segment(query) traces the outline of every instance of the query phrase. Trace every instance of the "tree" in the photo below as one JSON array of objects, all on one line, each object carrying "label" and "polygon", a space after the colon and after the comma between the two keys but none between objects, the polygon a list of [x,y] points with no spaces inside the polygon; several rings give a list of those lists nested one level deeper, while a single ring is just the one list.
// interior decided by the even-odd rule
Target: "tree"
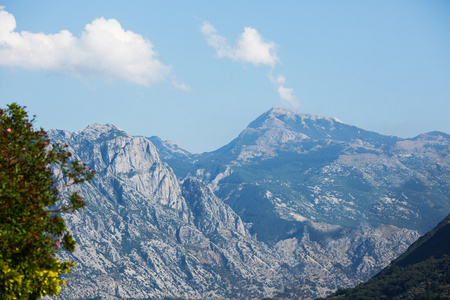
[{"label": "tree", "polygon": [[67,230],[61,214],[78,210],[86,205],[79,194],[70,187],[91,180],[95,172],[80,162],[72,159],[71,153],[67,151],[67,145],[51,145],[46,132],[42,128],[38,130],[34,128],[24,108],[14,103],[6,109],[0,109],[0,299],[36,299],[46,295],[50,296],[57,295],[66,282],[60,275],[68,273],[75,264],[71,261],[59,261],[55,254],[61,250],[75,251],[75,240]]}]

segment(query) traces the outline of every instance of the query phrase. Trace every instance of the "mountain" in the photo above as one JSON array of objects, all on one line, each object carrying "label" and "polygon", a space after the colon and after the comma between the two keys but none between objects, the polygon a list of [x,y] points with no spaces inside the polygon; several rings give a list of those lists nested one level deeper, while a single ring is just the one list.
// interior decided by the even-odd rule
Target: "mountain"
[{"label": "mountain", "polygon": [[[450,211],[449,195],[450,191],[450,140],[448,134],[436,132],[421,135],[412,139],[401,139],[397,137],[381,135],[344,124],[337,119],[294,112],[286,109],[273,108],[255,120],[234,140],[227,145],[213,152],[201,154],[184,160],[185,166],[179,163],[172,166],[178,177],[194,176],[212,185],[217,195],[233,208],[244,221],[255,224],[250,231],[267,242],[277,241],[288,236],[290,231],[295,230],[295,220],[305,220],[329,223],[346,227],[357,227],[363,222],[376,226],[388,224],[411,229],[423,233],[430,229]],[[260,211],[255,212],[254,207],[257,202]],[[268,220],[267,225],[258,220]]]},{"label": "mountain", "polygon": [[274,107],[254,121],[231,143],[213,152],[193,155],[173,142],[154,137],[134,137],[111,124],[94,124],[74,133],[60,130],[48,131],[52,142],[66,143],[76,159],[80,159],[98,172],[94,180],[80,189],[88,204],[86,210],[66,216],[66,223],[79,243],[74,254],[63,253],[64,258],[75,260],[78,267],[71,275],[70,287],[61,293],[60,299],[113,299],[120,298],[147,299],[257,299],[278,294],[290,287],[296,287],[294,294],[298,297],[323,297],[340,287],[349,287],[369,279],[404,251],[430,226],[434,226],[449,208],[449,138],[446,134],[435,132],[408,139],[385,136],[346,125],[336,119],[303,114]]},{"label": "mountain", "polygon": [[450,299],[450,215],[448,215],[439,225],[423,236],[408,248],[408,250],[390,264],[378,274],[367,282],[359,285],[355,288],[345,290],[341,290],[326,299],[435,299]]}]

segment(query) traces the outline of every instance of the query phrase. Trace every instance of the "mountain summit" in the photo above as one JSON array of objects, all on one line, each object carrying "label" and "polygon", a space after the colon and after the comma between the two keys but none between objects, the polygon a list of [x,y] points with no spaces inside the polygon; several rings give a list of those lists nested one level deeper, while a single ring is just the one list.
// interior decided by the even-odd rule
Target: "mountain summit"
[{"label": "mountain summit", "polygon": [[374,147],[379,147],[392,144],[400,139],[392,136],[386,136],[373,132],[368,131],[349,125],[345,124],[336,118],[300,113],[287,109],[274,107],[249,124],[247,128],[234,140],[227,145],[214,152],[228,155],[232,155],[234,160],[243,162],[256,157],[263,158],[273,157],[283,152],[292,152],[301,153],[317,146],[333,143],[334,145],[346,143],[352,143]]},{"label": "mountain summit", "polygon": [[300,113],[287,109],[274,107],[249,124],[248,128],[260,130],[267,129],[271,130],[280,129],[302,134],[311,139],[327,139],[341,141],[348,141],[360,139],[363,140],[374,140],[386,137],[377,133],[368,131],[349,125],[345,124],[337,118],[321,116],[317,115]]},{"label": "mountain summit", "polygon": [[86,127],[76,132],[76,134],[82,137],[88,137],[90,140],[103,141],[114,138],[119,136],[128,137],[132,137],[128,133],[123,130],[112,124],[107,123],[107,124],[96,123],[96,124],[86,126]]},{"label": "mountain summit", "polygon": [[302,124],[304,129],[309,127],[307,123],[311,124],[314,122],[320,122],[327,123],[332,126],[326,126],[333,131],[334,128],[333,123],[343,123],[336,118],[319,116],[317,115],[300,113],[292,110],[277,107],[273,107],[248,125],[249,128],[274,128],[278,127],[298,131],[302,127],[298,124]]}]

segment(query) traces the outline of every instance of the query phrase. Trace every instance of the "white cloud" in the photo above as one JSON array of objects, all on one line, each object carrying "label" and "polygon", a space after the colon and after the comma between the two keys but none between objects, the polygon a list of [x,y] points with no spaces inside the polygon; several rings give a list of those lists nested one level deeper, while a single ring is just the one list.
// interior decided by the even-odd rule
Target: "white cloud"
[{"label": "white cloud", "polygon": [[281,99],[285,101],[288,105],[292,107],[293,109],[298,110],[300,106],[300,102],[299,101],[293,94],[294,90],[291,88],[287,88],[283,86],[279,86],[278,88],[278,92],[280,96]]},{"label": "white cloud", "polygon": [[218,57],[228,57],[234,60],[248,62],[257,65],[268,65],[273,67],[279,60],[276,54],[277,45],[273,41],[265,42],[256,29],[249,27],[245,27],[243,32],[237,41],[235,46],[233,47],[229,45],[224,37],[218,34],[217,30],[209,22],[204,22],[201,29],[202,32],[206,37],[208,45],[212,46],[216,51]]},{"label": "white cloud", "polygon": [[284,76],[280,75],[275,78],[270,74],[268,75],[270,80],[277,88],[278,93],[282,101],[297,111],[300,107],[300,102],[294,95],[294,90],[291,88],[286,88],[285,86],[286,80]]},{"label": "white cloud", "polygon": [[[243,32],[238,39],[235,46],[233,47],[229,45],[224,37],[218,34],[218,33],[214,26],[207,22],[204,22],[201,28],[202,33],[205,35],[208,45],[212,46],[216,51],[218,58],[227,57],[237,61],[242,61],[251,63],[257,66],[260,65],[266,65],[271,66],[273,71],[276,64],[280,62],[276,52],[278,46],[272,41],[264,42],[261,36],[256,29],[249,27],[245,27]],[[277,90],[282,102],[286,104],[292,108],[297,110],[300,106],[300,102],[294,95],[294,90],[291,88],[286,88],[285,85],[286,80],[284,76],[280,75],[275,78],[270,72],[268,76],[272,83],[276,86]]]},{"label": "white cloud", "polygon": [[15,32],[16,22],[13,15],[0,9],[0,65],[13,67],[17,66],[29,69],[42,69],[77,77],[96,76],[110,80],[120,78],[135,83],[147,86],[152,83],[166,79],[170,72],[170,66],[166,66],[156,58],[157,54],[154,50],[152,44],[140,35],[130,31],[125,31],[117,20],[100,18],[85,26],[85,30],[79,38],[73,36],[67,29],[55,34],[34,33],[26,31]]},{"label": "white cloud", "polygon": [[172,85],[177,89],[187,92],[192,92],[192,90],[190,86],[183,83],[179,83],[175,80],[172,80]]},{"label": "white cloud", "polygon": [[271,82],[276,85],[284,85],[286,81],[285,77],[282,75],[280,75],[277,77],[276,78],[274,77],[270,74],[268,75]]}]

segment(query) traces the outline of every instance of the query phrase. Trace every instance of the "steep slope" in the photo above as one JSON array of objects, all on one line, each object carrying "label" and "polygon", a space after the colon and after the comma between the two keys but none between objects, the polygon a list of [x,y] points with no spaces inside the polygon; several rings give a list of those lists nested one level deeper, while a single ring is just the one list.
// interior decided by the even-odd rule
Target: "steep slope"
[{"label": "steep slope", "polygon": [[152,136],[147,138],[156,148],[161,160],[169,164],[172,169],[179,179],[183,179],[190,173],[195,173],[196,170],[194,165],[191,163],[200,155],[190,153],[175,142],[170,140],[164,140],[156,136]]},{"label": "steep slope", "polygon": [[438,226],[423,236],[408,248],[409,249],[387,267],[373,278],[353,289],[340,290],[328,299],[421,299],[450,299],[450,215],[448,215]]}]

